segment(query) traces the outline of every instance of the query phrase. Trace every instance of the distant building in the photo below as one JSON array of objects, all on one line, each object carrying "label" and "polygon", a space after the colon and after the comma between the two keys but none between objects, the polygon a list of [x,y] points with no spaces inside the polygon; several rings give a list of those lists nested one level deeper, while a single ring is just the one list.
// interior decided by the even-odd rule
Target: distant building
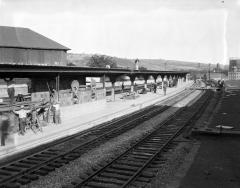
[{"label": "distant building", "polygon": [[0,26],[0,63],[9,64],[24,64],[47,65],[67,65],[67,51],[70,49],[46,37],[31,30],[27,28]]},{"label": "distant building", "polygon": [[230,58],[229,65],[228,79],[231,80],[240,80],[240,58]]}]

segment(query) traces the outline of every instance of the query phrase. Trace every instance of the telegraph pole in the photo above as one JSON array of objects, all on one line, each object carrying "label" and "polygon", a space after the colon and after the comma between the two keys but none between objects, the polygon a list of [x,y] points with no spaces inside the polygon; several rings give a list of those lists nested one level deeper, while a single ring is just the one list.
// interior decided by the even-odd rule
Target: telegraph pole
[{"label": "telegraph pole", "polygon": [[210,69],[211,63],[209,63],[209,68],[208,72],[209,76],[209,81],[210,79]]}]

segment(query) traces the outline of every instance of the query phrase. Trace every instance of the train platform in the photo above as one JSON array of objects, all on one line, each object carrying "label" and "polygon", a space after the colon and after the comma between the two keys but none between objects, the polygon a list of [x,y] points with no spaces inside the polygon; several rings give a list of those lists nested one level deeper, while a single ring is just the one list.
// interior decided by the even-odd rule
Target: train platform
[{"label": "train platform", "polygon": [[230,81],[225,83],[225,91],[223,92],[219,102],[212,118],[213,119],[211,123],[205,122],[200,126],[195,128],[194,127],[193,133],[196,134],[204,134],[225,135],[235,135],[239,135],[240,137],[240,120],[239,116],[240,106],[239,108],[240,100],[240,82],[234,82]]},{"label": "train platform", "polygon": [[0,146],[0,160],[12,155],[14,155],[28,150],[33,148],[70,135],[83,131],[99,124],[109,121],[113,119],[133,112],[168,98],[179,92],[183,91],[184,89],[188,88],[192,85],[192,81],[187,83],[183,83],[175,88],[168,88],[166,97],[163,95],[163,91],[160,89],[155,93],[148,92],[147,94],[140,94],[134,99],[122,99],[122,94],[117,94],[114,101],[109,100],[109,97],[105,100],[96,101],[88,103],[72,105],[72,106],[61,107],[61,115],[62,123],[57,125],[55,124],[50,124],[43,127],[43,132],[32,133],[32,131],[28,131],[24,136],[20,135],[15,135],[14,141],[13,143],[13,138],[7,138],[6,142],[6,146]]},{"label": "train platform", "polygon": [[[200,133],[197,137],[201,143],[198,151],[195,156],[191,165],[185,176],[180,183],[179,188],[203,188],[201,187],[210,188],[228,187],[235,188],[240,188],[240,136],[240,118],[239,114],[240,108],[240,88],[236,86],[232,85],[233,83],[231,84],[223,94],[210,123],[206,124],[205,131],[203,128]],[[231,88],[235,88],[232,91]]]}]

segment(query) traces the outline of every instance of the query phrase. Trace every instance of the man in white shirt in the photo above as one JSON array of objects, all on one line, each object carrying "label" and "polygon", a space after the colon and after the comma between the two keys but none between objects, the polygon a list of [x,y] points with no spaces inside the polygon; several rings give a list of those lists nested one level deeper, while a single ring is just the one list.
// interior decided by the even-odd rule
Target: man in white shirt
[{"label": "man in white shirt", "polygon": [[23,105],[22,105],[20,110],[14,111],[16,110],[12,111],[16,114],[18,114],[19,118],[19,128],[20,134],[24,135],[25,131],[26,120],[27,114],[28,112],[29,114],[30,110],[25,110]]}]

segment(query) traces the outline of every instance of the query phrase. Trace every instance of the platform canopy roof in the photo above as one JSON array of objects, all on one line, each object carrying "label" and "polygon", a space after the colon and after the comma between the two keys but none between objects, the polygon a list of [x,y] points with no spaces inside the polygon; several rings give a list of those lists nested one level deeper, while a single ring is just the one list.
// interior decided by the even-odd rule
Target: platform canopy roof
[{"label": "platform canopy roof", "polygon": [[144,76],[144,75],[148,76],[153,75],[151,76],[158,75],[170,75],[175,76],[173,75],[183,76],[187,74],[189,72],[183,71],[162,71],[148,70],[142,71],[126,69],[116,68],[112,69],[102,68],[82,67],[70,66],[50,66],[40,65],[8,64],[0,64],[0,78],[9,77],[21,78],[30,77],[50,77],[55,76],[59,74],[63,76],[68,76],[79,75],[93,77],[99,77],[105,75],[103,74],[110,76],[115,76],[124,75],[129,76],[133,75],[138,76]]},{"label": "platform canopy roof", "polygon": [[4,26],[0,26],[0,47],[11,48],[16,48],[33,49],[37,49],[56,50],[66,50],[64,51],[70,50],[70,49],[46,37],[42,35],[27,28],[13,27]]}]

